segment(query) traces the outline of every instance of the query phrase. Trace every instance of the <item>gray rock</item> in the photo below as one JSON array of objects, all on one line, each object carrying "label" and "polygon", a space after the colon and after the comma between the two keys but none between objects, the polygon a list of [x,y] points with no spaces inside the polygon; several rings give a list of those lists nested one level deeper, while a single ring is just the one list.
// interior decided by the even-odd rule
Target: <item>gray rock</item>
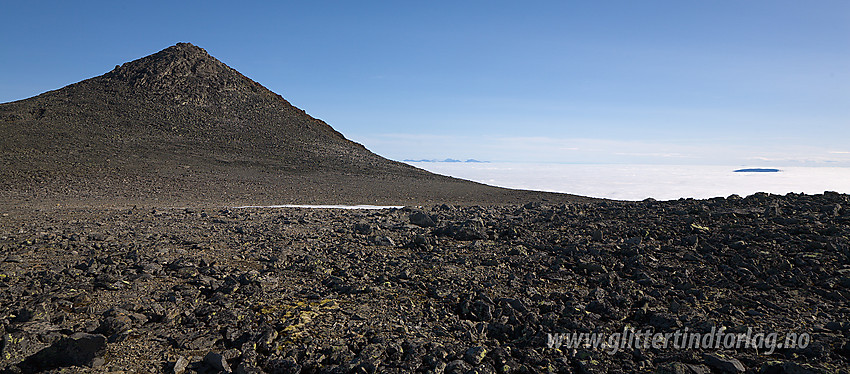
[{"label": "gray rock", "polygon": [[19,361],[39,350],[43,346],[36,337],[28,333],[20,331],[20,332],[5,333],[0,341],[0,360],[6,360],[1,362],[12,362]]},{"label": "gray rock", "polygon": [[225,350],[221,352],[221,354],[225,359],[226,360],[231,360],[241,356],[241,354],[240,350],[235,348]]},{"label": "gray rock", "polygon": [[49,347],[45,348],[24,360],[21,366],[37,370],[48,370],[62,367],[79,366],[95,367],[98,364],[102,364],[103,360],[95,360],[102,355],[106,346],[106,337],[100,334],[76,333],[72,335],[61,339]]},{"label": "gray rock", "polygon": [[270,360],[268,364],[266,365],[266,369],[274,373],[289,374],[293,374],[300,373],[302,369],[302,365],[296,362],[294,358],[290,357],[281,358]]},{"label": "gray rock", "polygon": [[529,255],[525,247],[521,245],[519,245],[512,248],[511,249],[508,253],[510,255],[525,256]]},{"label": "gray rock", "polygon": [[524,209],[531,210],[537,209],[541,207],[543,205],[539,202],[529,202],[524,205],[523,206]]},{"label": "gray rock", "polygon": [[632,237],[624,241],[625,244],[632,245],[640,245],[642,242],[642,238],[640,237]]},{"label": "gray rock", "polygon": [[[104,315],[96,332],[109,336],[131,329],[134,325],[134,321],[131,314],[135,315],[137,313],[131,313],[122,309],[113,308],[104,313]],[[146,317],[142,316],[143,320],[146,320]]]},{"label": "gray rock", "polygon": [[242,344],[241,353],[239,357],[240,362],[245,364],[256,365],[258,361],[259,356],[255,348],[255,344],[252,342],[246,342]]},{"label": "gray rock", "polygon": [[668,331],[680,325],[678,318],[674,315],[669,313],[652,313],[648,321],[649,325],[653,326],[663,331]]},{"label": "gray rock", "polygon": [[408,245],[408,247],[415,248],[420,248],[424,249],[429,250],[433,248],[434,240],[432,237],[428,237],[421,235],[415,235],[411,241]]},{"label": "gray rock", "polygon": [[412,213],[409,217],[410,223],[422,227],[435,227],[436,223],[434,219],[430,216],[420,211]]},{"label": "gray rock", "polygon": [[588,273],[592,274],[599,273],[607,273],[607,268],[603,265],[598,263],[592,262],[588,262],[581,260],[577,265],[578,269],[584,270]]},{"label": "gray rock", "polygon": [[481,300],[477,300],[471,305],[470,310],[472,317],[479,321],[489,321],[493,318],[492,313],[493,309],[493,305]]},{"label": "gray rock", "polygon": [[370,224],[366,223],[356,223],[354,226],[354,232],[358,234],[364,235],[368,235],[372,234],[373,230],[372,226]]},{"label": "gray rock", "polygon": [[469,364],[462,360],[455,360],[448,363],[445,368],[444,373],[449,374],[464,374],[468,372],[471,368]]},{"label": "gray rock", "polygon": [[825,323],[824,327],[829,330],[835,331],[839,331],[843,328],[840,322],[832,321]]},{"label": "gray rock", "polygon": [[277,338],[278,334],[276,330],[268,328],[263,333],[257,345],[258,352],[269,353],[275,351],[275,346],[274,342]]},{"label": "gray rock", "polygon": [[437,374],[444,373],[446,370],[447,364],[443,361],[435,361],[430,365],[431,369],[428,373],[433,373]]},{"label": "gray rock", "polygon": [[179,356],[175,363],[173,364],[172,369],[172,373],[175,374],[184,374],[189,364],[189,360],[185,357],[183,356]]},{"label": "gray rock", "polygon": [[395,246],[395,242],[390,238],[386,236],[372,236],[367,240],[374,245],[379,246],[393,247]]},{"label": "gray rock", "polygon": [[718,371],[725,373],[741,373],[747,370],[742,363],[738,360],[734,358],[730,357],[725,357],[715,354],[707,354],[703,357],[706,364],[710,367]]},{"label": "gray rock", "polygon": [[451,225],[440,231],[441,234],[449,236],[461,241],[471,240],[486,239],[488,238],[483,221],[479,218],[478,218],[465,221],[461,223],[456,223]]},{"label": "gray rock", "polygon": [[[496,374],[497,370],[490,364],[485,362],[478,365],[469,371],[468,374]],[[561,366],[568,366],[569,364],[568,362]]]},{"label": "gray rock", "polygon": [[203,361],[205,365],[215,370],[220,371],[227,372],[231,372],[230,368],[224,357],[220,354],[211,351],[205,356]]},{"label": "gray rock", "polygon": [[384,353],[384,347],[378,344],[369,344],[361,350],[358,355],[362,360],[374,363],[376,364],[379,363]]},{"label": "gray rock", "polygon": [[683,245],[690,247],[696,247],[699,243],[699,237],[696,235],[691,235],[684,237],[682,240]]},{"label": "gray rock", "polygon": [[464,361],[474,366],[480,364],[482,360],[486,357],[487,351],[485,347],[480,346],[476,346],[468,349],[464,354]]},{"label": "gray rock", "polygon": [[704,365],[699,365],[687,364],[679,362],[673,362],[660,367],[657,373],[660,374],[710,374],[711,370]]},{"label": "gray rock", "polygon": [[766,207],[764,211],[764,214],[769,217],[775,217],[782,216],[782,211],[780,207],[776,205],[773,205]]},{"label": "gray rock", "polygon": [[841,215],[842,206],[841,205],[836,203],[831,205],[826,205],[821,208],[821,211],[826,214],[832,216],[837,217]]},{"label": "gray rock", "polygon": [[203,350],[211,348],[216,342],[220,337],[214,334],[209,334],[190,338],[185,340],[181,345],[184,349],[195,350]]},{"label": "gray rock", "polygon": [[591,237],[592,235],[592,240],[596,242],[602,242],[604,239],[604,234],[602,230],[596,230],[592,232]]},{"label": "gray rock", "polygon": [[264,372],[259,368],[251,364],[243,362],[240,362],[237,366],[235,370],[235,374],[259,374]]}]

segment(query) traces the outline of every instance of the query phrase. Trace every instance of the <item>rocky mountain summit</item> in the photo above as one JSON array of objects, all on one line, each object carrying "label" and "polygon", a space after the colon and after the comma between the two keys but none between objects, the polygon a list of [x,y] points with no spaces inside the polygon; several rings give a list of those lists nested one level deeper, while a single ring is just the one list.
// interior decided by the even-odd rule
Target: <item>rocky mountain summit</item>
[{"label": "rocky mountain summit", "polygon": [[0,191],[3,203],[28,206],[83,205],[131,206],[136,205],[189,205],[200,203],[227,205],[265,205],[295,203],[354,204],[491,203],[539,199],[570,200],[570,196],[512,191],[436,175],[376,155],[274,93],[209,55],[205,50],[187,43],[181,43],[154,54],[116,67],[108,73],[27,99],[0,105]]}]

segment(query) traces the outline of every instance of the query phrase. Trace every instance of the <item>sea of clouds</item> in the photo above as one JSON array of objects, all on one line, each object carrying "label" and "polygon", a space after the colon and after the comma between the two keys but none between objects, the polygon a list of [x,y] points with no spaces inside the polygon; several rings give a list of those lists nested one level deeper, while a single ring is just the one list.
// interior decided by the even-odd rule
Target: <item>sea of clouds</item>
[{"label": "sea of clouds", "polygon": [[766,192],[776,194],[796,193],[817,194],[827,191],[850,193],[850,167],[777,167],[782,171],[770,173],[739,173],[734,170],[755,166],[657,165],[587,164],[476,163],[418,162],[408,162],[408,164],[433,172],[502,187],[570,193],[579,195],[622,200],[642,200],[650,197],[659,200],[669,200],[683,198],[708,198],[735,194],[745,196],[758,192]]}]

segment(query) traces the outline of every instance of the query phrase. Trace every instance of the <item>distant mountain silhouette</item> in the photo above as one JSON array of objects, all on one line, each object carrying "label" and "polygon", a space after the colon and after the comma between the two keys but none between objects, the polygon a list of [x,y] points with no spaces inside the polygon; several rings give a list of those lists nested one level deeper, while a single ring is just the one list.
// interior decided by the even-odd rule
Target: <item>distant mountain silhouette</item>
[{"label": "distant mountain silhouette", "polygon": [[444,159],[404,159],[403,162],[429,162],[436,163],[440,162],[447,163],[489,163],[489,161],[481,161],[474,159],[468,159],[465,161],[449,158]]},{"label": "distant mountain silhouette", "polygon": [[[0,196],[10,204],[160,204],[359,203],[495,202],[540,198],[540,194],[502,189],[437,175],[381,157],[345,137],[324,122],[291,105],[288,101],[209,55],[204,49],[183,42],[155,54],[124,64],[102,75],[24,100],[0,104]],[[567,200],[567,195],[551,195],[554,200]]]},{"label": "distant mountain silhouette", "polygon": [[733,171],[736,172],[746,172],[751,173],[756,172],[754,173],[773,172],[779,172],[782,170],[771,168],[747,168],[743,169],[738,169]]}]

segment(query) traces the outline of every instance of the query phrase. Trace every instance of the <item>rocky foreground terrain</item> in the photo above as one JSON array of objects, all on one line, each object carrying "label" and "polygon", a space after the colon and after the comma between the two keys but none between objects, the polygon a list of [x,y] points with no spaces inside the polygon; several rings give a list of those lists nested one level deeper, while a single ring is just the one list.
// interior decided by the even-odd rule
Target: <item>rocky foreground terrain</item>
[{"label": "rocky foreground terrain", "polygon": [[[574,203],[569,205],[449,206],[379,210],[323,210],[290,208],[92,209],[4,210],[0,216],[0,370],[10,373],[45,371],[55,372],[318,373],[331,372],[528,373],[541,372],[580,373],[631,372],[690,373],[850,373],[850,197],[830,192],[823,195],[757,195],[703,200]],[[550,333],[622,331],[626,327],[664,332],[685,328],[698,333],[725,326],[728,331],[791,332],[812,334],[806,348],[780,348],[771,354],[757,349],[681,349],[631,348],[612,354],[590,347],[550,349],[546,344]]]}]

